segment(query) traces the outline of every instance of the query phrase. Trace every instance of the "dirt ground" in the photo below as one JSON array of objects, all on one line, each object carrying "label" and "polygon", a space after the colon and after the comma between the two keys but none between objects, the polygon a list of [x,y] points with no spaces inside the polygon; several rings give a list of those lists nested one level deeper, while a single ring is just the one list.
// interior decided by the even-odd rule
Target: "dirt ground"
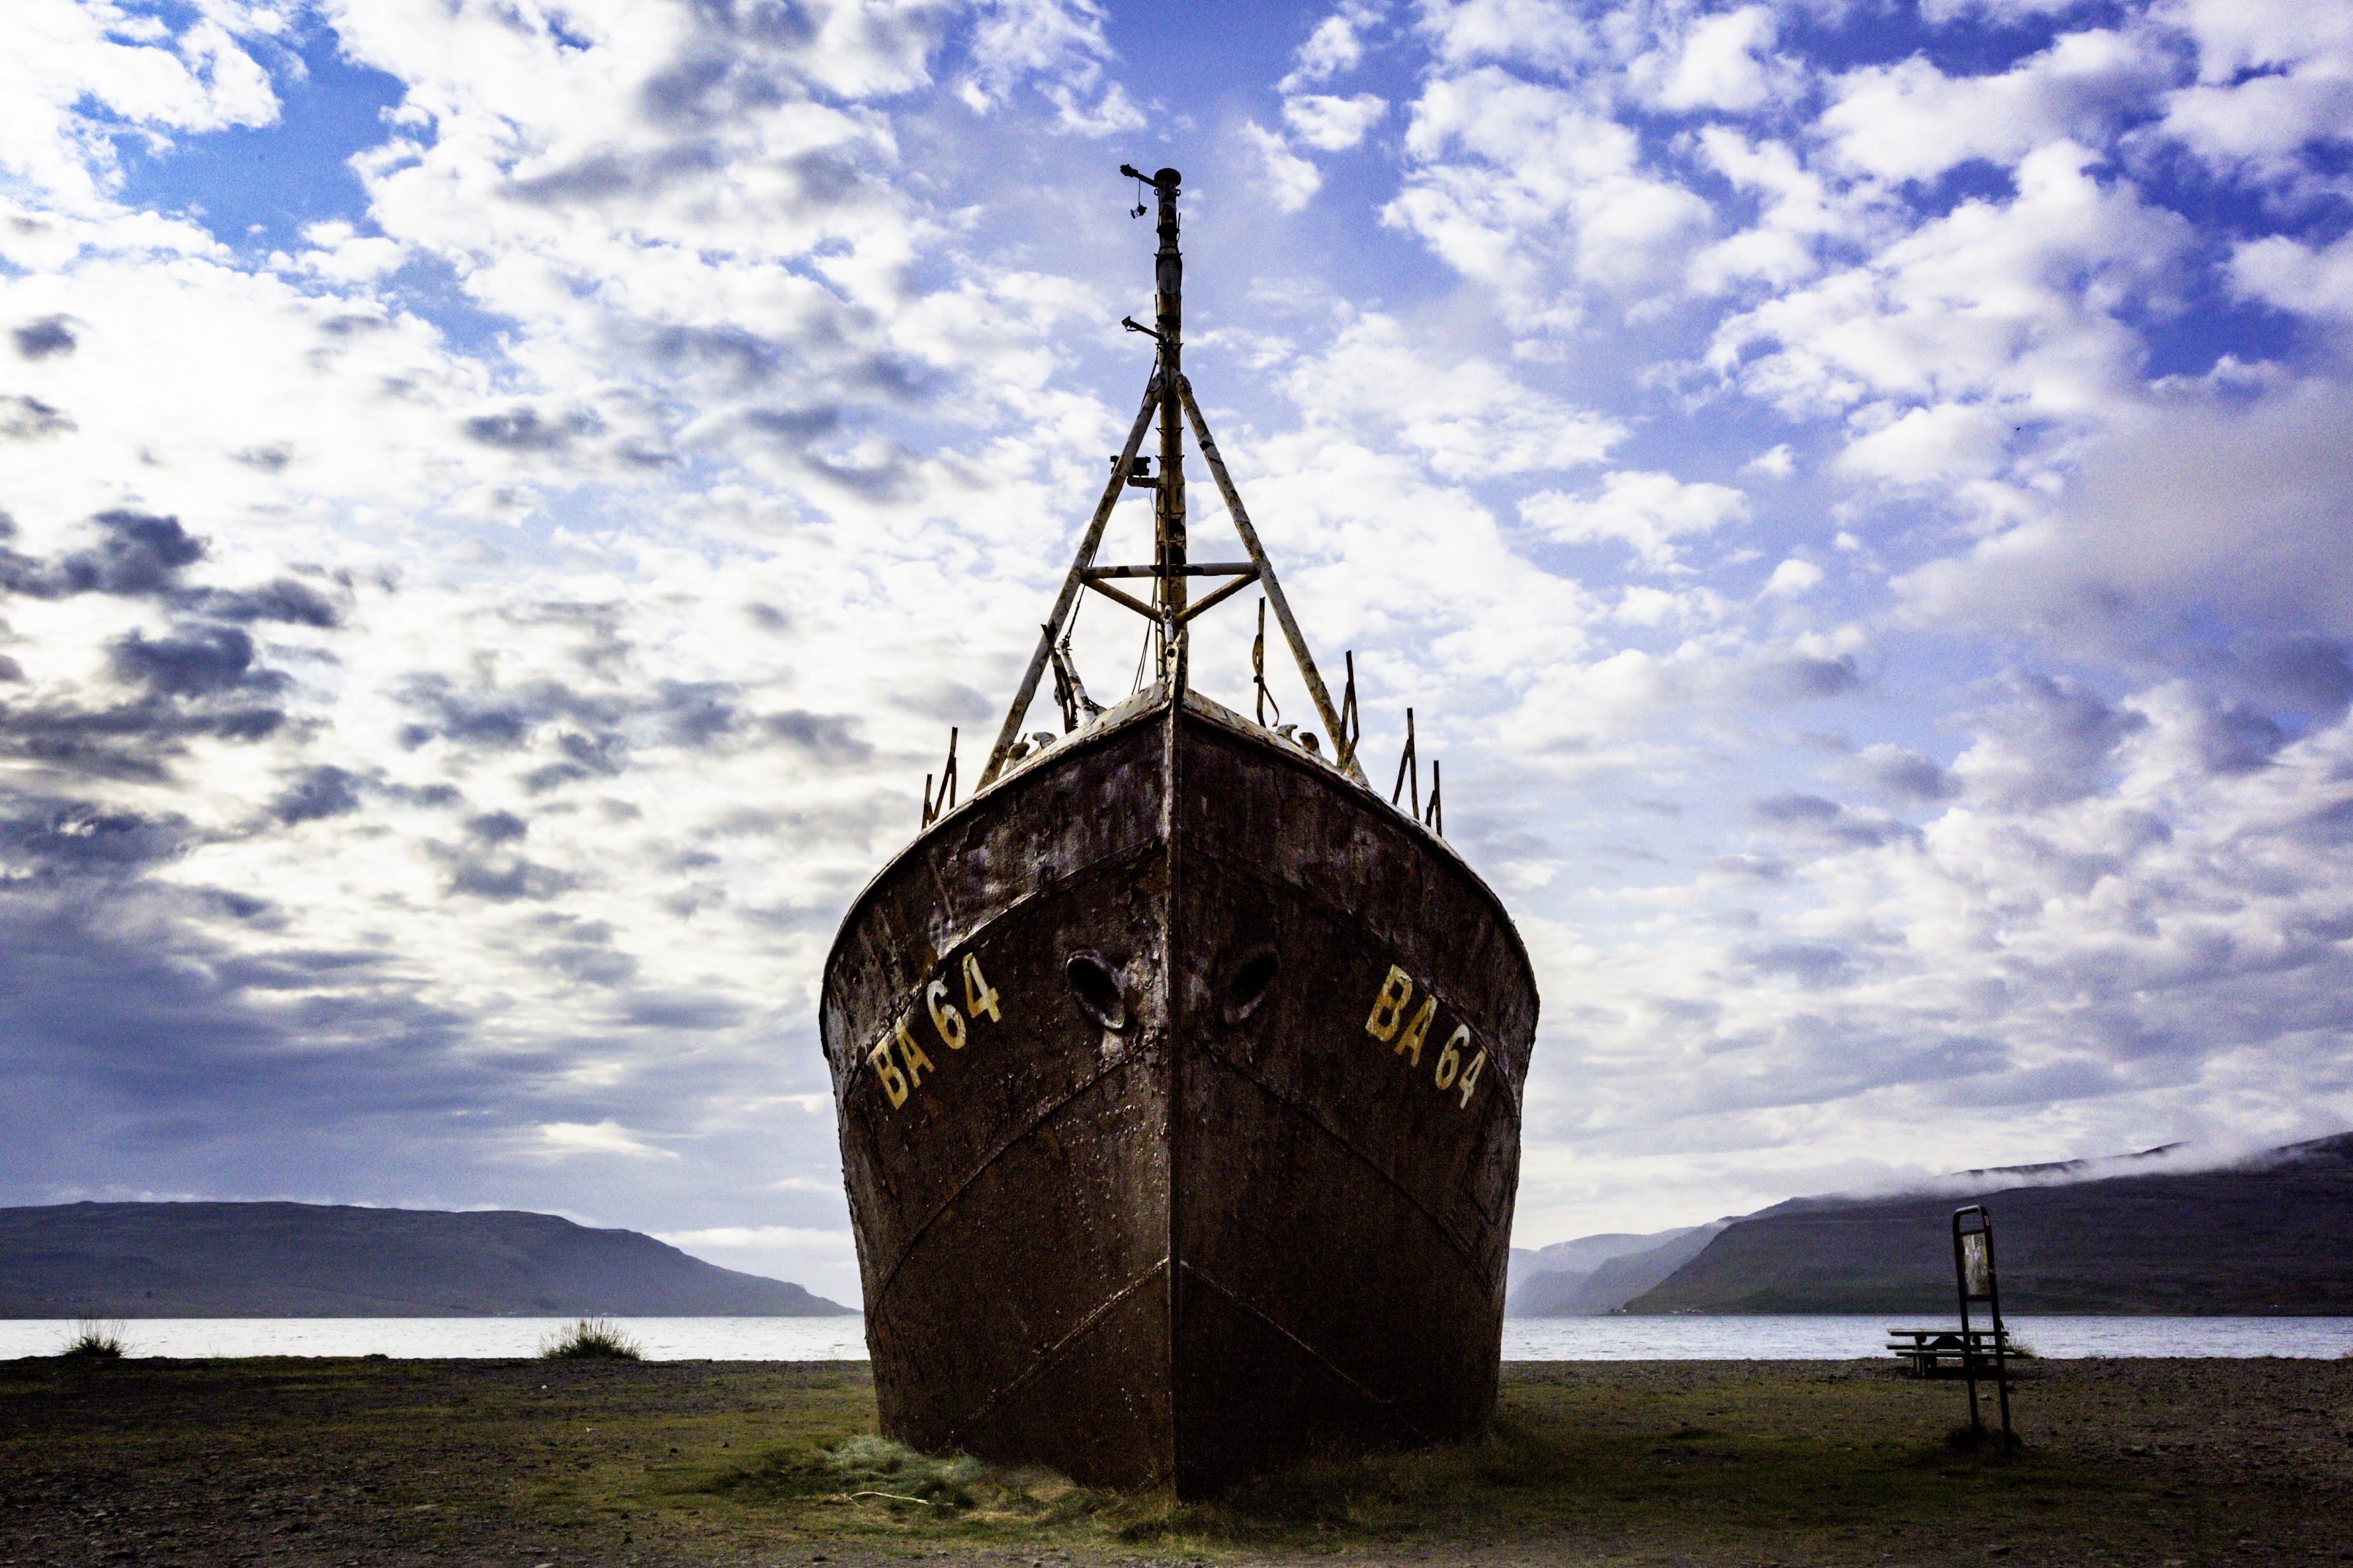
[{"label": "dirt ground", "polygon": [[1086,1491],[1043,1472],[916,1457],[874,1437],[871,1388],[862,1363],[132,1360],[89,1367],[40,1359],[0,1363],[0,1568],[93,1564],[315,1564],[324,1568],[760,1564],[1183,1563],[1694,1564],[1701,1568],[1979,1563],[2165,1568],[2353,1561],[2353,1361],[2071,1361],[2037,1365],[2013,1393],[2022,1452],[1956,1446],[1967,1403],[1959,1384],[1919,1382],[1872,1363],[1622,1363],[1508,1364],[1495,1433],[1476,1443],[1309,1468],[1207,1504]]}]

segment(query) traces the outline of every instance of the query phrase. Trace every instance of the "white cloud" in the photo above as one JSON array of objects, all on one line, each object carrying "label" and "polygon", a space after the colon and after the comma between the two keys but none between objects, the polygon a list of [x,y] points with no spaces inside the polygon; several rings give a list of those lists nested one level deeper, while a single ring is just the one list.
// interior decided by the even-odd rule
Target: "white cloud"
[{"label": "white cloud", "polygon": [[1240,131],[1245,141],[1260,155],[1261,177],[1269,195],[1281,211],[1296,212],[1304,207],[1321,187],[1322,176],[1314,163],[1293,153],[1279,133],[1268,131],[1252,121],[1244,121]]},{"label": "white cloud", "polygon": [[656,1232],[657,1238],[709,1263],[771,1278],[788,1279],[827,1299],[855,1307],[860,1300],[860,1279],[852,1234],[848,1228],[786,1226],[721,1226]]},{"label": "white cloud", "polygon": [[1954,78],[1917,54],[1894,65],[1861,67],[1838,79],[1833,102],[1823,110],[1819,123],[1838,156],[1850,166],[1886,179],[1924,180],[1975,157],[2010,163],[2038,148],[2063,141],[2087,141],[2151,91],[2161,79],[2163,58],[2131,32],[2094,29],[2062,34],[2049,48],[1999,75]]},{"label": "white cloud", "polygon": [[1750,5],[1694,19],[1676,37],[1630,60],[1627,72],[1634,92],[1660,108],[1679,112],[1697,110],[1749,110],[1786,94],[1795,79],[1788,65],[1769,58],[1778,30],[1773,13],[1763,5]]},{"label": "white cloud", "polygon": [[80,118],[77,107],[88,100],[144,132],[153,146],[167,146],[169,134],[269,124],[277,118],[279,104],[267,73],[248,51],[249,42],[283,30],[286,24],[271,10],[222,5],[174,31],[153,18],[105,1],[16,0],[7,19],[7,47],[0,49],[0,163],[70,210],[90,212],[115,173],[112,146],[92,122]]},{"label": "white cloud", "polygon": [[1422,0],[1419,26],[1440,60],[1451,66],[1490,60],[1516,61],[1545,68],[1563,68],[1599,52],[1594,31],[1578,11],[1558,0]]},{"label": "white cloud", "polygon": [[1952,403],[1912,408],[1856,437],[1839,456],[1834,466],[1842,472],[1897,485],[1918,487],[1992,477],[2003,464],[2010,427],[2001,411],[1981,405]]},{"label": "white cloud", "polygon": [[2325,247],[2312,247],[2284,236],[2275,235],[2235,246],[2230,263],[2230,279],[2238,294],[2295,314],[2353,322],[2353,237],[2342,237]]},{"label": "white cloud", "polygon": [[2328,177],[2308,156],[2314,143],[2344,142],[2353,123],[2353,23],[2339,7],[2306,5],[2276,0],[2184,0],[2168,10],[2197,50],[2197,81],[2176,87],[2168,96],[2162,130],[2217,171],[2302,187],[2308,195],[2328,188]]},{"label": "white cloud", "polygon": [[2079,472],[2056,502],[1957,555],[1925,564],[1900,584],[1916,611],[1941,620],[2037,634],[2059,648],[2127,656],[2217,616],[2263,641],[2306,635],[2353,638],[2353,538],[2343,520],[2353,513],[2353,486],[2341,458],[2353,439],[2353,394],[2329,382],[2279,379],[2252,405],[2232,385],[2181,389],[2170,396],[2114,411],[2110,429],[2084,451]]},{"label": "white cloud", "polygon": [[537,1131],[543,1151],[557,1156],[579,1154],[614,1155],[639,1159],[678,1159],[677,1152],[652,1145],[609,1117],[594,1124],[558,1122],[543,1124]]},{"label": "white cloud", "polygon": [[[1148,233],[1119,222],[1101,132],[1144,129],[1099,5],[811,3],[783,30],[719,7],[375,0],[322,13],[346,60],[396,80],[392,119],[355,162],[269,117],[295,67],[269,12],[17,7],[0,100],[0,1027],[16,1119],[0,1172],[30,1202],[83,1185],[551,1205],[693,1238],[731,1261],[854,1296],[814,990],[841,901],[906,837],[949,723],[986,729],[1131,406],[1143,353],[1110,327],[1144,285]],[[1869,14],[1478,0],[1320,12],[1306,40],[1237,32],[1232,58],[1290,101],[1238,150],[1303,205],[1327,149],[1398,182],[1385,235],[1303,245],[1350,216],[1329,191],[1304,228],[1195,170],[1196,378],[1318,650],[1355,649],[1371,751],[1390,761],[1406,705],[1445,769],[1455,845],[1511,899],[1551,999],[1530,1085],[1524,1226],[1639,1229],[1920,1167],[2144,1147],[2204,1122],[2280,1139],[2353,1119],[2344,1063],[2348,650],[2342,237],[2330,226],[2346,58],[2337,15],[2268,3],[2132,8],[2019,57],[2021,5],[1942,5],[1932,58],[1997,62],[1980,77],[1883,66]],[[276,258],[200,214],[229,124],[343,194]],[[1248,692],[1247,614],[1201,622],[1196,679],[1220,697]],[[1099,685],[1134,669],[1132,628],[1090,614],[1077,642]],[[1154,138],[1231,121],[1178,86],[1150,105]],[[138,1084],[186,1084],[164,1137]]]},{"label": "white cloud", "polygon": [[[1817,1159],[1872,1156],[1873,1140],[1850,1136],[1854,1117],[1901,1119],[1928,1141],[1910,1156],[1950,1169],[2003,1123],[2038,1122],[2052,1148],[2081,1138],[2091,1151],[2135,1147],[2131,1127],[2198,1128],[2221,1106],[2251,1110],[2265,1074],[2291,1077],[2328,1109],[2271,1105],[2250,1128],[2255,1142],[2285,1142],[2335,1126],[2351,1084],[2333,1042],[2344,1014],[2327,995],[2348,978],[2344,955],[2317,932],[2353,913],[2341,886],[2322,868],[2345,788],[2315,798],[2308,783],[2335,768],[2349,740],[2341,723],[2284,748],[2271,765],[2227,773],[2173,769],[2166,732],[2177,721],[2152,696],[2135,722],[2116,723],[2117,708],[2047,689],[2020,694],[2040,716],[2021,729],[1997,712],[1987,720],[2030,751],[2029,729],[2061,740],[2082,758],[2075,778],[2003,795],[2001,805],[1948,806],[1919,834],[1814,796],[1760,801],[1759,840],[1799,854],[1744,856],[1711,897],[1660,897],[1637,938],[1553,958],[1583,998],[1572,1092],[1532,1091],[1533,1119],[1573,1136],[1585,1180],[1715,1168],[1724,1150],[1808,1144]],[[2302,999],[2284,1027],[2258,995]],[[1768,925],[1725,921],[1726,908],[1772,911]],[[1950,798],[1930,766],[1914,800]],[[1543,1202],[1552,1176],[1538,1159],[1528,1196]]]},{"label": "white cloud", "polygon": [[1749,515],[1749,500],[1738,489],[1708,482],[1685,482],[1662,472],[1618,471],[1607,474],[1598,493],[1579,498],[1547,490],[1529,497],[1521,503],[1522,518],[1556,539],[1571,543],[1614,540],[1629,544],[1649,570],[1664,570],[1677,563],[1677,540],[1703,536]]},{"label": "white cloud", "polygon": [[1375,94],[1361,93],[1347,99],[1320,94],[1286,98],[1283,106],[1284,119],[1293,133],[1309,145],[1324,152],[1342,152],[1356,147],[1387,112],[1388,101]]},{"label": "white cloud", "polygon": [[[973,47],[975,74],[965,89],[965,100],[984,113],[1002,102],[1017,85],[1027,81],[1056,107],[1059,128],[1092,138],[1140,128],[1145,121],[1120,82],[1107,79],[1105,66],[1114,56],[1103,31],[1106,14],[1095,0],[982,0],[972,8],[976,14]],[[943,5],[915,7],[915,16],[927,13],[944,19],[949,8]],[[843,5],[841,13],[864,9]]]},{"label": "white cloud", "polygon": [[1587,289],[1640,299],[1672,278],[1711,220],[1707,204],[1685,187],[1645,172],[1635,135],[1610,119],[1605,105],[1564,90],[1522,80],[1493,66],[1432,80],[1415,103],[1406,140],[1410,163],[1402,191],[1383,211],[1384,222],[1416,234],[1452,268],[1556,325],[1576,320]]},{"label": "white cloud", "polygon": [[1349,0],[1320,21],[1294,55],[1294,68],[1278,83],[1278,90],[1288,96],[1307,86],[1317,85],[1358,68],[1365,57],[1364,31],[1380,23],[1383,6]]},{"label": "white cloud", "polygon": [[1936,26],[1949,26],[1957,22],[1981,17],[2011,26],[2038,17],[2063,16],[2083,6],[2083,0],[1924,0],[1920,9],[1924,20]]},{"label": "white cloud", "polygon": [[836,1258],[851,1250],[851,1234],[846,1230],[780,1226],[727,1226],[660,1233],[657,1238],[691,1253],[708,1249],[734,1251],[752,1250],[785,1253],[814,1253]]},{"label": "white cloud", "polygon": [[1857,789],[1899,806],[1914,807],[1951,798],[1960,793],[1961,785],[1946,768],[1922,752],[1890,742],[1875,742],[1847,757],[1829,771],[1829,775],[1848,788]]},{"label": "white cloud", "polygon": [[1919,479],[1960,473],[1990,461],[1992,433],[2002,419],[2089,419],[2134,393],[2142,349],[2137,335],[2116,317],[2127,304],[2168,296],[2175,260],[2191,247],[2190,228],[2178,215],[2145,205],[2127,185],[2105,185],[2088,172],[2085,151],[2063,143],[2031,153],[2020,163],[2017,195],[2005,205],[1973,199],[1889,242],[1867,264],[1835,273],[1721,322],[1708,359],[1748,391],[1793,414],[1850,410],[1873,402],[1887,405],[1862,420],[1855,471],[1901,479],[1907,453],[1927,460]]},{"label": "white cloud", "polygon": [[1422,454],[1435,473],[1453,479],[1572,468],[1599,461],[1626,435],[1623,425],[1528,387],[1495,363],[1477,358],[1456,359],[1433,346],[1415,342],[1395,319],[1368,314],[1347,326],[1325,353],[1297,366],[1287,387],[1300,406],[1319,420],[1371,419]]},{"label": "white cloud", "polygon": [[1737,187],[1760,198],[1761,209],[1754,225],[1702,249],[1692,260],[1689,276],[1694,289],[1713,294],[1751,279],[1785,287],[1815,273],[1826,242],[1854,236],[1865,226],[1868,199],[1834,194],[1823,176],[1804,167],[1788,145],[1776,141],[1753,143],[1731,127],[1709,126],[1698,135],[1703,156]]},{"label": "white cloud", "polygon": [[310,225],[301,232],[312,248],[301,254],[300,258],[273,257],[273,265],[283,270],[301,268],[338,283],[352,284],[380,278],[398,268],[406,258],[404,247],[398,242],[381,237],[358,236],[348,222],[332,221]]}]

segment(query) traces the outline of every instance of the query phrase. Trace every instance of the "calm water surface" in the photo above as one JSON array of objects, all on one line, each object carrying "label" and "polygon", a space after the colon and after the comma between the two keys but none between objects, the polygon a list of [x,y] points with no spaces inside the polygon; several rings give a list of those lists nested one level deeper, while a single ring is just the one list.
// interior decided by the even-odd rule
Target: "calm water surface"
[{"label": "calm water surface", "polygon": [[[1942,1320],[1837,1316],[1511,1319],[1504,1325],[1504,1354],[1506,1360],[1793,1359],[1834,1360],[1881,1355],[1890,1326],[1928,1326]],[[177,1357],[277,1355],[507,1358],[531,1355],[571,1320],[512,1318],[271,1319],[132,1320],[121,1325],[129,1354]],[[2337,1357],[2353,1352],[2353,1318],[2012,1317],[2012,1335],[2044,1356]],[[864,1360],[862,1319],[658,1318],[615,1320],[653,1360]],[[56,1354],[75,1327],[61,1320],[0,1320],[0,1359]]]}]

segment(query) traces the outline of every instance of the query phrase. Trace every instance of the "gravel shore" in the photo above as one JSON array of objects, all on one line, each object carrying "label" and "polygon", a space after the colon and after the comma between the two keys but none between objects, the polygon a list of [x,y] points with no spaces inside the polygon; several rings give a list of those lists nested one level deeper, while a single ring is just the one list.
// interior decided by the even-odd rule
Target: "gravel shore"
[{"label": "gravel shore", "polygon": [[318,1563],[322,1568],[741,1564],[1149,1562],[1754,1565],[2146,1564],[2150,1568],[2353,1561],[2353,1360],[2083,1360],[2034,1364],[2013,1393],[2022,1452],[1956,1443],[1967,1400],[1958,1383],[1920,1383],[1879,1362],[1509,1363],[1495,1436],[1482,1442],[1313,1468],[1206,1505],[1086,1492],[1042,1474],[923,1460],[874,1441],[871,1389],[862,1363],[138,1360],[90,1367],[36,1359],[0,1363],[0,1565]]}]

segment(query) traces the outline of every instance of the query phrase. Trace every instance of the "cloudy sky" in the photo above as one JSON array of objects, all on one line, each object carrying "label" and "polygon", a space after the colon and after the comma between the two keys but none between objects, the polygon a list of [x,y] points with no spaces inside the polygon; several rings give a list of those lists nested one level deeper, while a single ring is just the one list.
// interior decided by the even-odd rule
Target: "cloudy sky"
[{"label": "cloudy sky", "polygon": [[[2235,1148],[2353,1127],[2353,5],[2276,0],[1790,0],[1783,5],[1419,0],[1280,5],[1008,0],[11,0],[0,37],[0,1203],[187,1195],[549,1208],[856,1298],[814,993],[846,900],[911,834],[950,725],[990,729],[1142,386],[1151,243],[1119,163],[1186,171],[1192,374],[1314,642],[1357,654],[1372,772],[1392,768],[1407,705],[1445,770],[1451,837],[1517,912],[1543,988],[1517,1239],[1680,1225],[1803,1193],[2194,1139]],[[1099,695],[1132,683],[1134,625],[1090,613],[1077,640]],[[1248,623],[1204,622],[1196,680],[1244,700]]]}]

